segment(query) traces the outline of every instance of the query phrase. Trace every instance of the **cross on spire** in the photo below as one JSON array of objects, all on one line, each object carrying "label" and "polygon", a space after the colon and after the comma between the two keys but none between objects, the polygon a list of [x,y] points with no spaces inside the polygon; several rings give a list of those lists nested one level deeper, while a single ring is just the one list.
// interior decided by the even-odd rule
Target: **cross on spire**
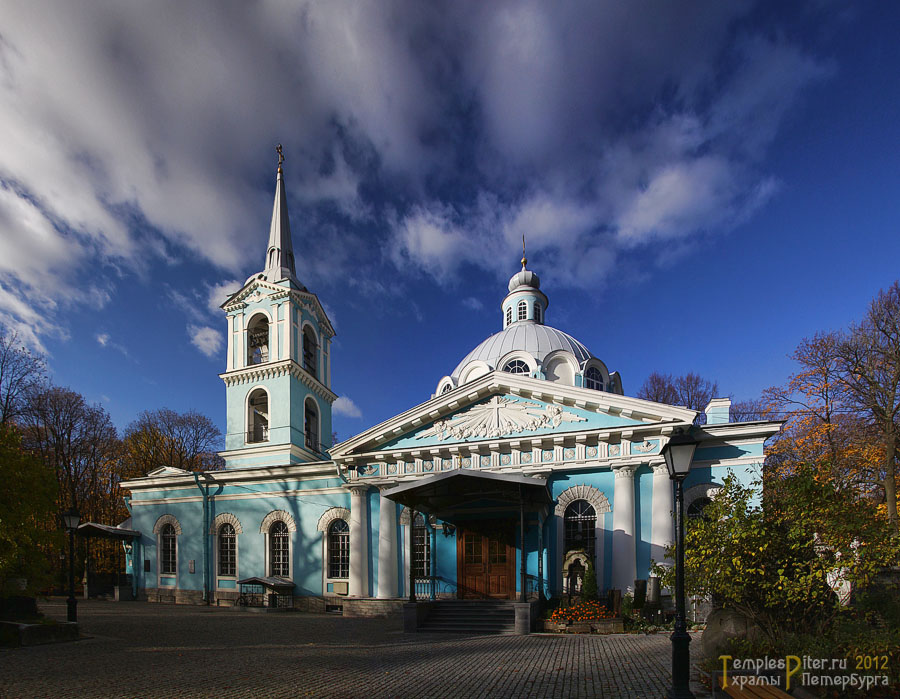
[{"label": "cross on spire", "polygon": [[278,155],[278,167],[279,173],[282,169],[282,165],[284,161],[283,148],[280,142],[276,147],[276,151]]},{"label": "cross on spire", "polygon": [[525,236],[523,233],[522,239],[522,243],[523,255],[521,261],[523,271],[524,270],[525,270],[527,262],[527,260],[525,252]]}]

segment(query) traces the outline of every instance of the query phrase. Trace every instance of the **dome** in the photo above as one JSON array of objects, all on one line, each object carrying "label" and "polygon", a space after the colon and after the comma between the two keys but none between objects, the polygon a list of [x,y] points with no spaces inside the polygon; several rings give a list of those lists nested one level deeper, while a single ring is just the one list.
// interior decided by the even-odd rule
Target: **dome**
[{"label": "dome", "polygon": [[509,292],[512,292],[519,287],[530,287],[536,289],[540,289],[540,280],[538,275],[532,271],[523,268],[522,270],[513,275],[510,279],[508,286]]},{"label": "dome", "polygon": [[462,369],[473,361],[483,361],[493,369],[501,369],[497,365],[498,361],[509,353],[516,350],[524,351],[532,356],[540,363],[552,352],[559,350],[570,352],[581,366],[593,356],[585,345],[566,333],[550,326],[529,322],[518,322],[489,337],[477,346],[456,366],[451,375],[454,380],[458,380]]}]

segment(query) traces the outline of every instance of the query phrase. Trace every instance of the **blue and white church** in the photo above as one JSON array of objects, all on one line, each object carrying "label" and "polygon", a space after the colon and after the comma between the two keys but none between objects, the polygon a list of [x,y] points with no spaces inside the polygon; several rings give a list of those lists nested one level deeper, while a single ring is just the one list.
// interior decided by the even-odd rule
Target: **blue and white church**
[{"label": "blue and white church", "polygon": [[[159,602],[234,605],[245,580],[263,581],[298,609],[342,608],[345,614],[386,614],[408,599],[484,599],[529,601],[564,594],[580,582],[571,570],[594,573],[600,590],[627,590],[650,575],[651,561],[664,562],[664,548],[674,539],[673,488],[660,451],[676,431],[695,423],[695,411],[626,396],[621,377],[574,337],[547,324],[549,299],[524,256],[500,305],[500,330],[475,346],[453,370],[439,379],[431,398],[339,444],[331,444],[331,343],[335,332],[319,299],[297,279],[282,168],[279,164],[265,265],[222,305],[227,327],[227,352],[224,370],[227,418],[224,470],[198,473],[165,467],[124,483],[136,538],[127,559],[137,597]],[[764,441],[779,430],[779,422],[729,422],[729,399],[712,399],[705,411],[705,424],[693,430],[700,441],[684,488],[687,514],[699,512],[731,472],[748,484],[762,464]]]}]

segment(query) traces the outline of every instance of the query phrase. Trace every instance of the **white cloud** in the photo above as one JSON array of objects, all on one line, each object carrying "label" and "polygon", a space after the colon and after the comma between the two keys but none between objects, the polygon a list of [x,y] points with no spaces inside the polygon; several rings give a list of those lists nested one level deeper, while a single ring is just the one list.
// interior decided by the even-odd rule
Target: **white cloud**
[{"label": "white cloud", "polygon": [[361,418],[362,414],[357,405],[349,398],[345,396],[339,396],[332,405],[332,409],[335,414],[353,418]]},{"label": "white cloud", "polygon": [[228,280],[217,284],[211,285],[208,290],[207,305],[207,310],[217,317],[221,315],[222,311],[220,307],[227,299],[228,297],[241,289],[243,285],[242,281],[234,280]]},{"label": "white cloud", "polygon": [[188,325],[188,332],[191,337],[191,343],[206,356],[212,358],[217,356],[221,351],[224,340],[221,333],[208,326],[202,326]]},{"label": "white cloud", "polygon": [[97,341],[102,347],[106,347],[111,337],[107,333],[101,333],[96,336]]}]

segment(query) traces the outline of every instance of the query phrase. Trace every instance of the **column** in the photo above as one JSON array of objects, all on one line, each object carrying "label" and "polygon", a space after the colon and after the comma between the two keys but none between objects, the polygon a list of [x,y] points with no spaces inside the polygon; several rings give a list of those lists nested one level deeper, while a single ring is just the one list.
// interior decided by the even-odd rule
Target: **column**
[{"label": "column", "polygon": [[234,330],[235,320],[234,316],[229,315],[227,318],[227,339],[226,371],[230,371],[234,369],[234,336],[235,332]]},{"label": "column", "polygon": [[390,488],[386,486],[380,489],[378,562],[377,598],[395,598],[399,596],[398,583],[397,519],[395,502],[385,497],[384,492]]},{"label": "column", "polygon": [[350,566],[349,595],[353,597],[364,597],[368,595],[368,515],[367,486],[350,487],[351,497],[350,534]]},{"label": "column", "polygon": [[666,465],[664,463],[653,466],[652,489],[651,551],[650,556],[655,561],[662,564],[672,565],[672,560],[665,557],[665,548],[673,543],[675,537],[673,513],[673,483],[670,479]]},{"label": "column", "polygon": [[634,534],[635,515],[634,500],[634,473],[637,466],[623,466],[615,469],[615,479],[613,509],[613,546],[612,579],[613,587],[622,590],[623,596],[628,588],[633,588],[636,571],[636,544]]}]

